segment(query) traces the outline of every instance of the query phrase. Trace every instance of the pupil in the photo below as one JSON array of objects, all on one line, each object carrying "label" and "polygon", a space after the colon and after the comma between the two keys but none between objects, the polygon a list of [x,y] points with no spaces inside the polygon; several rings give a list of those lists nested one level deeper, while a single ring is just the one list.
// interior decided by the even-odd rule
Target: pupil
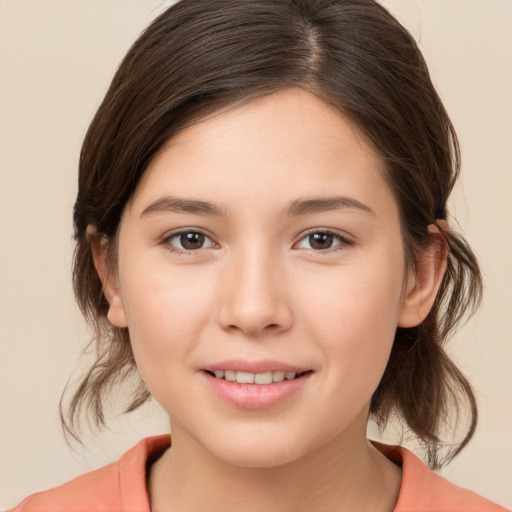
[{"label": "pupil", "polygon": [[328,248],[332,245],[333,239],[333,235],[325,233],[316,233],[310,236],[310,244],[313,249],[324,249]]},{"label": "pupil", "polygon": [[186,249],[192,250],[200,248],[204,242],[204,235],[200,233],[188,233],[181,235],[180,240],[182,246]]}]

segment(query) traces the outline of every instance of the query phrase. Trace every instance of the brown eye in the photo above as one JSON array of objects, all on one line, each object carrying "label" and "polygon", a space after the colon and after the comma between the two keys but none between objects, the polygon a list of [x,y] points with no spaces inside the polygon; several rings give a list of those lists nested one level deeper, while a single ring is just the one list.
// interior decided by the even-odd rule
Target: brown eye
[{"label": "brown eye", "polygon": [[333,234],[327,233],[315,233],[308,236],[309,242],[312,249],[319,250],[331,248],[334,238]]},{"label": "brown eye", "polygon": [[301,239],[297,246],[298,248],[312,250],[318,252],[327,251],[330,249],[341,249],[345,247],[353,245],[354,244],[339,233],[328,231],[316,231],[318,232],[313,232],[306,235]]},{"label": "brown eye", "polygon": [[204,242],[205,236],[200,233],[187,233],[185,234],[181,234],[179,238],[181,244],[184,249],[189,250],[195,250],[201,248]]},{"label": "brown eye", "polygon": [[194,251],[214,246],[215,245],[208,236],[200,232],[192,231],[183,231],[181,232],[175,233],[166,239],[166,243],[170,245],[173,251],[180,252]]}]

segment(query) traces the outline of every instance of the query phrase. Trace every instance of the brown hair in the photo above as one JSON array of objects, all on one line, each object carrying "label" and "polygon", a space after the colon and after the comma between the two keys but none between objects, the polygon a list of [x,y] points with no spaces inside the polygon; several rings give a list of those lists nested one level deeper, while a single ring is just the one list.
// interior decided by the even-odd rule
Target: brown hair
[{"label": "brown hair", "polygon": [[[429,242],[428,224],[436,223],[448,245],[447,270],[433,307],[425,321],[413,329],[398,328],[387,368],[371,402],[370,414],[382,429],[393,414],[399,417],[425,447],[430,467],[437,467],[462,449],[474,433],[477,415],[476,403],[470,385],[443,350],[443,344],[467,311],[473,311],[480,301],[482,285],[477,259],[461,236],[438,221],[447,219],[447,202],[460,168],[459,147],[454,129],[430,79],[427,66],[412,36],[381,6],[372,0],[182,0],[156,18],[133,45],[118,69],[108,91],[87,132],[80,155],[79,190],[74,212],[76,247],[74,266],[74,286],[78,303],[93,328],[96,359],[71,398],[66,421],[61,400],[61,415],[65,432],[76,437],[80,411],[85,407],[99,427],[105,424],[103,404],[108,391],[131,374],[137,374],[127,329],[114,328],[106,319],[108,305],[93,263],[88,225],[93,225],[108,243],[114,260],[116,234],[124,207],[131,198],[147,166],[166,140],[188,125],[216,110],[285,88],[302,87],[335,106],[361,129],[387,164],[386,177],[399,203],[406,258],[410,265],[416,253]],[[463,440],[441,460],[439,450],[445,446],[439,435],[458,409],[464,397],[470,408],[470,422]],[[141,379],[126,410],[133,410],[151,398]]]}]

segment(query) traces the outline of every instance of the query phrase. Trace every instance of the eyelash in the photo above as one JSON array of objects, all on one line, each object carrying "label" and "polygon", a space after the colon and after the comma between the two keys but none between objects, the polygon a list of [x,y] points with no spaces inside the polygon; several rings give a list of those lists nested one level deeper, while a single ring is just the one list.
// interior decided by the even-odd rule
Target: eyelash
[{"label": "eyelash", "polygon": [[340,242],[336,245],[324,250],[304,249],[317,254],[329,254],[336,251],[343,250],[354,245],[354,241],[349,239],[344,235],[337,231],[330,229],[319,229],[317,228],[305,233],[301,238],[298,243],[299,243],[313,235],[318,234],[332,236]]},{"label": "eyelash", "polygon": [[198,234],[203,236],[207,239],[211,241],[212,245],[217,245],[211,238],[211,237],[201,230],[197,229],[187,229],[171,233],[163,238],[160,242],[164,245],[166,245],[169,250],[174,253],[186,255],[194,255],[204,249],[192,250],[186,250],[180,249],[172,245],[171,242],[174,239],[179,239],[182,235],[191,234]]},{"label": "eyelash", "polygon": [[[336,251],[346,249],[346,248],[354,245],[354,242],[335,230],[329,229],[319,229],[317,228],[304,234],[298,243],[299,243],[311,236],[317,234],[332,236],[340,242],[338,244],[325,250],[305,249],[310,252],[317,254],[329,254]],[[161,242],[162,244],[167,245],[170,251],[179,254],[194,255],[206,248],[202,248],[195,250],[185,250],[177,248],[171,244],[172,240],[187,234],[199,234],[210,240],[212,246],[217,245],[211,238],[211,237],[201,230],[197,229],[187,229],[174,232],[164,237]]]}]

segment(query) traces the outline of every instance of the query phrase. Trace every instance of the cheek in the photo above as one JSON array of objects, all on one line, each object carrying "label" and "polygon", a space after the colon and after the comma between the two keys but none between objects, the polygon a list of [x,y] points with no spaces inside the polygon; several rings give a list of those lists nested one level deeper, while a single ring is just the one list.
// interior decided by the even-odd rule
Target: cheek
[{"label": "cheek", "polygon": [[133,261],[127,263],[131,270],[121,277],[123,302],[129,327],[131,341],[138,368],[143,378],[151,389],[149,381],[156,379],[157,375],[166,375],[166,371],[178,371],[187,361],[186,356],[195,349],[211,313],[213,287],[212,280],[202,279],[192,267],[181,269],[173,269],[168,265],[142,264]]},{"label": "cheek", "polygon": [[393,258],[374,258],[371,264],[355,265],[340,271],[338,277],[325,280],[324,287],[329,293],[314,293],[308,308],[304,308],[303,315],[308,319],[307,326],[310,336],[314,336],[323,348],[326,363],[333,371],[329,373],[329,378],[342,380],[345,386],[348,381],[354,390],[359,389],[372,393],[379,383],[387,363],[394,338],[401,301],[403,266],[392,262]]},{"label": "cheek", "polygon": [[403,263],[393,263],[393,257],[379,257],[338,268],[329,273],[315,274],[304,280],[304,286],[299,293],[305,297],[309,296],[309,300],[304,300],[305,310],[311,312],[310,316],[319,320],[315,324],[323,329],[329,338],[343,333],[357,345],[359,337],[347,334],[374,331],[395,329],[401,304],[403,276]]}]

